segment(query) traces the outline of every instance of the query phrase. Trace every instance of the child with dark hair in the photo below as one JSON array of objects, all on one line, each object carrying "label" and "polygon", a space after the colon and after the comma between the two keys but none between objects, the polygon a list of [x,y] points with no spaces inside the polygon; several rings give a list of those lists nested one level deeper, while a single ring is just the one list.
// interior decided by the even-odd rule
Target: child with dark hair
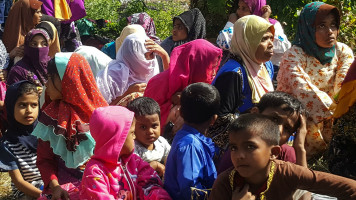
[{"label": "child with dark hair", "polygon": [[[305,152],[304,143],[307,130],[306,129],[306,119],[308,114],[304,107],[299,100],[288,94],[283,92],[278,91],[275,91],[264,94],[257,105],[251,109],[250,113],[259,113],[264,115],[269,116],[279,125],[280,133],[280,137],[279,144],[281,147],[281,151],[279,155],[278,154],[278,159],[295,163],[302,166],[307,167],[306,150]],[[218,165],[218,173],[225,171],[227,169],[233,165],[230,158],[230,151],[227,151],[223,156]],[[287,143],[291,135],[295,135],[293,143],[293,147],[288,145]]]},{"label": "child with dark hair", "polygon": [[13,191],[12,198],[17,199],[37,199],[40,195],[42,191],[40,189],[43,185],[40,173],[36,165],[37,151],[37,138],[31,134],[37,123],[37,118],[39,114],[39,94],[35,85],[27,81],[20,81],[8,87],[5,99],[5,106],[7,114],[7,118],[8,128],[4,135],[0,141],[0,171],[8,171],[12,181],[12,189]]},{"label": "child with dark hair", "polygon": [[180,101],[181,105],[180,114],[184,120],[184,124],[181,130],[178,131],[173,140],[171,151],[168,155],[165,176],[165,187],[173,199],[191,199],[191,197],[196,191],[203,198],[207,192],[212,186],[216,178],[216,169],[212,159],[215,152],[215,146],[211,139],[205,136],[209,126],[213,124],[217,118],[216,114],[220,105],[220,94],[214,86],[204,83],[195,83],[186,87],[182,92]]},{"label": "child with dark hair", "polygon": [[128,104],[127,108],[135,113],[136,123],[135,133],[136,137],[135,142],[135,154],[139,155],[143,160],[149,163],[152,168],[156,170],[158,174],[162,177],[165,171],[165,163],[171,147],[170,146],[166,139],[160,136],[160,109],[159,105],[156,101],[151,98],[147,97],[140,97],[135,99]]},{"label": "child with dark hair", "polygon": [[280,148],[279,144],[280,138],[280,132],[278,124],[273,121],[270,117],[259,114],[243,114],[230,125],[229,134],[229,148],[231,151],[231,160],[235,166],[220,174],[215,182],[211,193],[209,199],[265,199],[282,200],[291,199],[297,189],[302,189],[317,193],[336,197],[339,199],[356,199],[356,182],[350,179],[326,173],[311,170],[305,167],[282,161],[276,159],[280,152]]}]

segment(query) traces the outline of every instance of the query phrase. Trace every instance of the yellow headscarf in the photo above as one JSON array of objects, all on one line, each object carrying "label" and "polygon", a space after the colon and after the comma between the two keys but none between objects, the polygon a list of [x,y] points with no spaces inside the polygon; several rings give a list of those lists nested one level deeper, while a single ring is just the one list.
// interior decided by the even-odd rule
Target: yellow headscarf
[{"label": "yellow headscarf", "polygon": [[258,103],[260,99],[266,92],[273,91],[273,85],[270,77],[266,68],[263,63],[259,63],[256,59],[255,54],[258,47],[264,34],[270,29],[274,35],[274,29],[273,25],[268,22],[264,19],[258,16],[252,15],[248,15],[237,20],[234,25],[234,29],[232,38],[231,43],[231,53],[238,56],[242,58],[243,64],[247,71],[249,84],[252,91],[252,103]]},{"label": "yellow headscarf", "polygon": [[146,35],[146,33],[144,29],[141,25],[135,24],[131,24],[133,25],[129,25],[125,27],[124,27],[120,35],[116,40],[115,42],[116,52],[117,53],[121,46],[125,38],[129,35],[133,33],[138,32]]},{"label": "yellow headscarf", "polygon": [[57,28],[53,25],[54,24],[48,21],[41,21],[47,23],[50,25],[53,32],[53,38],[49,43],[49,51],[48,55],[52,58],[54,57],[56,53],[61,52],[59,38]]}]

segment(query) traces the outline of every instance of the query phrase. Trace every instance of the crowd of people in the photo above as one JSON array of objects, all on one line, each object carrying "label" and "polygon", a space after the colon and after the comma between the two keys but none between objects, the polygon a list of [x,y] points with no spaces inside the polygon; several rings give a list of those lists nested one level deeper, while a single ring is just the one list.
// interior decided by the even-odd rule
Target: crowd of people
[{"label": "crowd of people", "polygon": [[[116,40],[107,44],[100,49],[82,44],[75,22],[86,15],[83,1],[17,0],[8,12],[0,45],[0,129],[0,171],[9,173],[12,183],[12,198],[17,199],[168,199],[181,200],[186,199],[277,200],[344,199],[356,199],[356,62],[351,48],[337,41],[340,30],[340,12],[337,7],[321,2],[309,2],[300,13],[295,39],[290,43],[280,22],[270,17],[271,9],[264,0],[240,0],[236,12],[231,14],[223,30],[219,31],[215,44],[206,40],[206,21],[198,8],[193,8],[173,18],[172,35],[163,40],[157,36],[153,19],[146,13],[133,13],[127,19],[127,25]],[[309,169],[307,160],[322,154],[326,157],[329,173]]]}]

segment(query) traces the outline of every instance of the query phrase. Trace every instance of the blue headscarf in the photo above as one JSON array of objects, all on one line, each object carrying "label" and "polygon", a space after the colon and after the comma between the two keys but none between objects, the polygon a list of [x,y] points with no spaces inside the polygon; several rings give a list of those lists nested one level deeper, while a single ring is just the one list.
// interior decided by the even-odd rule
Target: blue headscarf
[{"label": "blue headscarf", "polygon": [[18,98],[22,95],[20,92],[19,88],[25,83],[31,83],[28,81],[21,81],[16,83],[15,83],[8,87],[5,98],[5,106],[7,114],[7,119],[9,127],[4,135],[3,140],[6,140],[12,143],[20,143],[24,146],[28,148],[32,152],[36,152],[37,148],[37,138],[31,134],[35,127],[37,123],[37,118],[36,120],[33,124],[29,125],[24,125],[15,120],[14,113],[15,105]]},{"label": "blue headscarf", "polygon": [[[316,30],[315,25],[316,18],[319,8],[323,5],[328,5],[329,8],[332,8],[329,13],[333,10],[336,9],[337,12],[333,12],[338,14],[335,18],[340,18],[337,8],[322,2],[311,2],[304,7],[299,17],[298,23],[298,27],[295,40],[294,40],[293,44],[300,47],[309,55],[314,57],[319,60],[322,65],[326,64],[331,62],[335,54],[335,45],[330,48],[323,48],[318,46],[316,42],[316,35],[315,37]],[[336,20],[339,22],[339,19]]]}]

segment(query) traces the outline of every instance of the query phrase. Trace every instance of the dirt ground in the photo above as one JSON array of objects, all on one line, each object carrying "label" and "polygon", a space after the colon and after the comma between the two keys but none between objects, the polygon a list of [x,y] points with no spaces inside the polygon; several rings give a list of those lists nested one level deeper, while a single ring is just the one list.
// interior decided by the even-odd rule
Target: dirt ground
[{"label": "dirt ground", "polygon": [[9,200],[12,199],[8,196],[11,194],[11,180],[7,172],[0,172],[0,200]]}]

